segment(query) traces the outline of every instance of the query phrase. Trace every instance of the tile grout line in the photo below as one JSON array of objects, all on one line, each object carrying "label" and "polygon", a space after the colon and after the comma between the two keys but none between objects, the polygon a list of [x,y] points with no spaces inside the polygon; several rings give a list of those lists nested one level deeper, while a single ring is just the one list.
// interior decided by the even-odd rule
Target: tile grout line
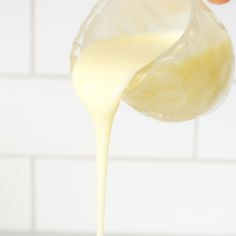
[{"label": "tile grout line", "polygon": [[[159,158],[151,157],[147,158],[139,157],[123,157],[115,156],[110,158],[111,162],[121,162],[125,161],[130,163],[131,162],[149,163],[170,164],[223,164],[227,164],[225,165],[231,164],[236,165],[236,160],[232,159],[228,159],[206,158],[200,158],[196,159],[184,158],[178,157],[180,158],[170,158],[172,157],[164,158],[166,157]],[[94,156],[68,155],[36,155],[30,154],[26,155],[14,154],[0,153],[0,160],[6,158],[28,159],[33,159],[36,161],[35,162],[39,160],[46,161],[51,160],[58,161],[62,160],[63,161],[78,161],[91,162],[95,162],[95,158]]]},{"label": "tile grout line", "polygon": [[36,159],[33,157],[30,158],[31,178],[31,231],[32,235],[34,235],[36,231]]},{"label": "tile grout line", "polygon": [[[70,79],[70,74],[54,74],[56,73],[50,74],[43,74],[37,73],[35,72],[36,56],[34,51],[31,56],[31,58],[35,58],[34,59],[30,61],[31,67],[31,69],[33,73],[27,74],[20,74],[22,73],[17,74],[13,73],[9,74],[0,74],[0,80],[5,79],[36,79],[53,79],[66,80]],[[233,81],[233,85],[236,85],[236,77]],[[35,61],[34,62],[34,63],[31,62]]]},{"label": "tile grout line", "polygon": [[[13,79],[11,80],[18,79],[16,80],[23,79],[31,80],[38,79],[46,80],[48,79],[53,80],[51,79],[62,80],[68,80],[70,79],[70,75],[50,74],[40,74],[36,73],[38,74],[0,74],[0,80],[3,79]],[[33,68],[32,66],[31,70]]]},{"label": "tile grout line", "polygon": [[35,31],[36,25],[35,21],[36,19],[35,13],[36,11],[35,0],[30,0],[30,13],[31,23],[30,27],[31,43],[31,48],[30,65],[30,73],[32,76],[35,75],[36,59],[36,29]]},{"label": "tile grout line", "polygon": [[[36,25],[35,21],[36,19],[36,11],[35,0],[30,0],[30,10],[31,24],[30,28],[31,32],[30,31],[31,39],[31,48],[30,67],[30,75],[33,76],[35,75],[36,61],[36,29],[35,31]],[[30,158],[31,168],[31,234],[34,235],[36,231],[36,159],[33,157]]]},{"label": "tile grout line", "polygon": [[[199,234],[191,234],[183,233],[185,234],[177,233],[167,234],[163,233],[157,234],[159,233],[153,234],[148,234],[141,233],[137,234],[133,233],[119,233],[121,234],[115,233],[108,233],[108,236],[145,236],[143,235],[150,236],[190,236],[188,235],[197,236],[236,236],[236,234],[235,233],[229,234],[207,234],[203,233]],[[68,232],[62,231],[64,232],[56,231],[49,232],[47,231],[39,231],[34,234],[36,236],[83,236],[91,236],[95,235],[95,233],[83,232]],[[32,236],[30,232],[18,231],[0,231],[0,236]]]}]

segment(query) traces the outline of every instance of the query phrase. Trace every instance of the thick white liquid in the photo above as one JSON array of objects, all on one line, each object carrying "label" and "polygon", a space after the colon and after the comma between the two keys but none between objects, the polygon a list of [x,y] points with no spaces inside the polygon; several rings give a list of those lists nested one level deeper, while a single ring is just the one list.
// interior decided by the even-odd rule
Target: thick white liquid
[{"label": "thick white liquid", "polygon": [[[150,79],[150,93],[146,93],[139,97],[136,88],[134,76],[143,68],[149,64],[170,47],[177,39],[179,34],[171,34],[153,35],[149,34],[130,37],[119,37],[98,42],[90,46],[83,51],[81,56],[74,62],[72,75],[74,86],[82,102],[92,116],[96,131],[97,149],[97,177],[98,181],[97,185],[98,199],[98,223],[97,236],[104,236],[105,214],[105,206],[108,160],[108,153],[110,137],[113,120],[122,98],[125,91],[131,94],[133,101],[137,101],[144,108],[148,106],[150,110],[152,105],[147,100],[158,93],[153,86],[153,79]],[[191,93],[197,87],[212,86],[218,89],[210,93],[202,94],[206,101],[211,101],[216,100],[220,92],[225,86],[225,84],[220,84],[218,80],[214,80],[210,77],[206,76],[197,82],[182,79],[183,87]],[[185,58],[180,64],[178,68],[183,75],[196,62],[191,58]],[[159,105],[163,111],[167,111],[171,110],[171,115],[175,116],[179,116],[178,111],[171,109],[172,104],[169,98],[168,101],[159,99],[160,103]],[[198,55],[198,59],[205,63],[210,63],[209,58],[210,53],[215,50],[219,50],[219,48],[215,48]],[[183,116],[193,109],[196,102],[193,97],[193,103],[184,103]],[[169,86],[159,86],[159,94],[168,94]],[[229,41],[223,43],[219,46],[230,51]],[[200,108],[206,111],[211,104],[206,102]],[[166,75],[166,81],[170,80],[172,84],[171,73],[170,76]],[[219,64],[214,65],[216,70],[223,61],[219,60]],[[174,100],[181,98],[181,94],[175,95]],[[179,85],[173,82],[172,88]],[[148,79],[144,85],[148,87]],[[171,64],[169,66],[171,71]],[[132,83],[130,83],[133,77]]]},{"label": "thick white liquid", "polygon": [[142,35],[135,37],[125,37],[99,42],[89,47],[83,52],[81,56],[74,65],[73,74],[73,83],[82,101],[87,109],[91,113],[96,130],[97,146],[97,174],[98,182],[97,186],[98,190],[98,223],[97,236],[104,236],[105,204],[106,186],[108,159],[108,154],[110,135],[114,116],[117,110],[124,91],[128,86],[131,79],[140,69],[152,61],[169,47],[176,39],[176,35],[171,35],[160,37],[149,35]]}]

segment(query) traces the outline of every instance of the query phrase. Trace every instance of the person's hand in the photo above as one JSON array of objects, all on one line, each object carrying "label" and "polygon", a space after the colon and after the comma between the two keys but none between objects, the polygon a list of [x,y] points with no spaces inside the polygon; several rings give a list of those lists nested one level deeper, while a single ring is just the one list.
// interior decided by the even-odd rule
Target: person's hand
[{"label": "person's hand", "polygon": [[208,0],[209,2],[217,4],[223,4],[228,2],[231,0]]}]

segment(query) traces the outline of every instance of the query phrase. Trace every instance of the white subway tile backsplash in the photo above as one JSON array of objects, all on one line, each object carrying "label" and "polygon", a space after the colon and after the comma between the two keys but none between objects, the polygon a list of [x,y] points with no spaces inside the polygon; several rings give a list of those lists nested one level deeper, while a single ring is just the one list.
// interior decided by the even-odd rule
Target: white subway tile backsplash
[{"label": "white subway tile backsplash", "polygon": [[9,80],[0,80],[0,131],[0,153],[34,154],[59,155],[78,155],[82,154],[86,155],[93,154],[95,149],[93,143],[94,140],[89,118],[74,94],[70,80],[34,80],[24,79],[18,80],[11,79]]},{"label": "white subway tile backsplash", "polygon": [[236,206],[235,202],[236,192],[234,188],[236,177],[236,165],[214,165],[174,163],[170,164],[146,163],[123,162],[121,163],[111,163],[110,178],[109,184],[107,225],[109,230],[115,232],[134,232],[138,234],[144,232],[148,232],[154,234],[160,233],[174,235],[214,235],[231,233],[235,235],[236,231],[235,219],[236,217]]},{"label": "white subway tile backsplash", "polygon": [[4,230],[21,231],[31,230],[31,200],[30,193],[31,195],[30,174],[30,163],[28,159],[21,159],[4,157],[0,157],[0,231]]},{"label": "white subway tile backsplash", "polygon": [[[235,202],[236,192],[234,187],[236,178],[236,165],[205,164],[166,163],[111,161],[110,165],[107,204],[107,221],[106,228],[107,232],[144,233],[154,234],[165,233],[180,235],[193,235],[236,234],[235,220],[236,216],[236,206]],[[37,229],[47,231],[95,231],[96,202],[95,181],[95,163],[90,161],[60,160],[42,160],[37,160]]]},{"label": "white subway tile backsplash", "polygon": [[[79,101],[74,92],[70,80],[43,80],[38,79],[34,81],[26,79],[16,80],[12,79],[10,80],[0,80],[0,114],[0,153],[34,154],[37,155],[43,154],[50,155],[66,155],[95,156],[95,137],[89,116]],[[173,158],[190,158],[192,154],[193,142],[193,122],[170,124],[162,123],[150,119],[141,115],[134,111],[128,106],[123,105],[117,116],[114,126],[111,145],[111,155],[115,156],[135,158],[140,157],[151,157],[156,158],[160,157]]]},{"label": "white subway tile backsplash", "polygon": [[216,110],[200,119],[199,124],[200,124],[199,131],[198,158],[201,158],[229,160],[236,160],[236,149],[235,145],[236,135],[236,122],[235,124],[236,116],[235,108],[236,106],[236,85],[234,85],[233,88],[225,102]]},{"label": "white subway tile backsplash", "polygon": [[96,192],[95,177],[96,171],[95,162],[90,161],[58,160],[38,160],[36,166],[36,193],[37,197],[36,206],[36,226],[37,230],[50,231],[78,231],[82,232],[86,231],[91,232],[91,230],[95,231],[96,215],[95,211],[96,207]]},{"label": "white subway tile backsplash", "polygon": [[136,158],[149,157],[154,158],[191,158],[193,153],[193,148],[194,126],[193,122],[171,123],[161,122],[157,120],[151,119],[139,113],[127,105],[122,104],[121,108],[118,113],[114,122],[114,126],[112,134],[111,147],[111,153],[114,155],[124,157],[128,156]]},{"label": "white subway tile backsplash", "polygon": [[1,28],[0,37],[0,73],[6,74],[29,73],[30,69],[30,0],[0,0],[0,30]]},{"label": "white subway tile backsplash", "polygon": [[36,37],[36,72],[40,74],[69,74],[70,65],[69,64],[69,55],[72,48],[73,41],[75,38],[79,30],[81,24],[87,15],[90,9],[96,1],[94,0],[49,0],[36,0],[36,23],[35,27]]}]

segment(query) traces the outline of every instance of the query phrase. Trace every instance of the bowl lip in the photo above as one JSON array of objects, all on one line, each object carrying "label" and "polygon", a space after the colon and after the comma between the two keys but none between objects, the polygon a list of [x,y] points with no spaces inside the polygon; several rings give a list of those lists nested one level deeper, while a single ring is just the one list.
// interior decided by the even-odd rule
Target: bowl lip
[{"label": "bowl lip", "polygon": [[[195,21],[198,9],[198,7],[202,4],[206,6],[207,7],[202,1],[203,0],[187,0],[190,5],[189,18],[187,22],[186,26],[181,34],[171,46],[165,51],[156,58],[155,57],[155,61],[165,61],[172,53],[174,51],[185,42],[186,39],[191,32]],[[110,0],[98,0],[95,4],[91,9],[90,12],[83,22],[80,27],[79,33],[76,36],[73,43],[72,49],[70,53],[70,59],[72,63],[73,65],[76,58],[75,52],[78,50],[81,52],[83,51],[82,43],[84,35],[86,34],[86,30],[90,25],[96,15],[96,13],[100,11],[100,9],[104,7]],[[71,72],[73,68],[73,66],[72,65],[71,68]],[[171,1],[173,0],[169,0],[167,1]],[[186,1],[186,0],[182,0],[182,1]]]},{"label": "bowl lip", "polygon": [[[165,57],[171,54],[172,50],[173,51],[181,45],[186,39],[187,35],[191,33],[193,25],[194,25],[195,18],[198,6],[200,3],[206,5],[200,0],[188,0],[190,7],[189,19],[188,20],[186,26],[178,39],[164,52],[157,58],[156,59]],[[92,8],[82,24],[81,24],[79,32],[75,38],[73,45],[78,48],[82,51],[83,49],[81,43],[83,40],[83,35],[87,32],[84,29],[88,28],[93,19],[96,15],[96,13],[100,11],[98,10],[101,8],[109,2],[111,0],[98,0]]]},{"label": "bowl lip", "polygon": [[188,21],[185,28],[179,38],[164,52],[155,60],[163,60],[173,53],[172,52],[180,46],[184,44],[189,34],[191,34],[192,30],[193,30],[193,26],[195,23],[196,18],[199,5],[202,4],[203,4],[207,7],[202,1],[203,0],[188,0],[188,1],[190,5],[190,12]]},{"label": "bowl lip", "polygon": [[97,0],[97,1],[91,9],[89,13],[85,19],[80,26],[80,29],[78,33],[75,38],[73,45],[79,47],[81,51],[82,49],[82,47],[81,42],[83,38],[83,37],[86,32],[84,29],[88,28],[90,24],[93,20],[96,15],[97,11],[98,13],[100,9],[101,8],[109,2],[111,0]]}]

